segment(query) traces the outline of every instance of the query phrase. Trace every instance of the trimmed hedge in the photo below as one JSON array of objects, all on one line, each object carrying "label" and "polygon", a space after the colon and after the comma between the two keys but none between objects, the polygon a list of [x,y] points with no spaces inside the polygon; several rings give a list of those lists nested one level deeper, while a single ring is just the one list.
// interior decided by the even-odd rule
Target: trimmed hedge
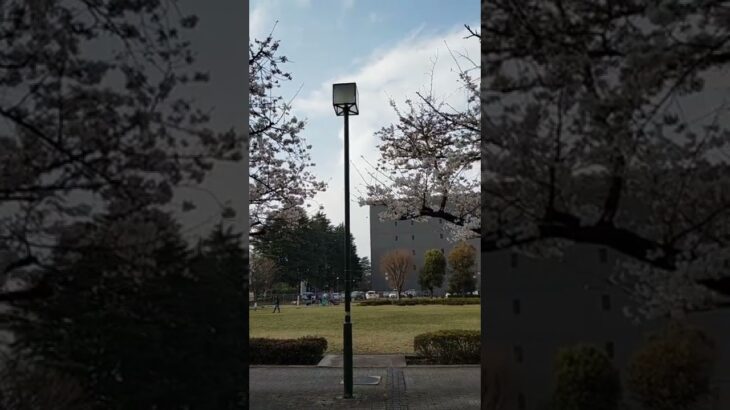
[{"label": "trimmed hedge", "polygon": [[275,365],[316,365],[322,358],[327,348],[327,341],[324,337],[307,336],[297,339],[286,339],[252,338],[249,341],[249,354],[250,364]]},{"label": "trimmed hedge", "polygon": [[455,298],[449,298],[443,299],[445,305],[476,305],[480,304],[480,297],[469,297],[461,298],[457,297]]},{"label": "trimmed hedge", "polygon": [[475,305],[480,304],[480,297],[467,297],[465,298],[455,297],[453,298],[436,298],[432,299],[428,298],[404,298],[399,301],[394,299],[373,299],[360,302],[359,306],[372,306],[393,305],[402,306],[425,305]]},{"label": "trimmed hedge", "polygon": [[438,364],[480,364],[480,349],[481,343],[479,330],[440,330],[442,331],[431,332],[418,335],[414,338],[414,349],[416,354]]},{"label": "trimmed hedge", "polygon": [[389,300],[385,299],[371,299],[369,300],[361,301],[358,306],[375,306],[386,305],[390,305],[393,303]]}]

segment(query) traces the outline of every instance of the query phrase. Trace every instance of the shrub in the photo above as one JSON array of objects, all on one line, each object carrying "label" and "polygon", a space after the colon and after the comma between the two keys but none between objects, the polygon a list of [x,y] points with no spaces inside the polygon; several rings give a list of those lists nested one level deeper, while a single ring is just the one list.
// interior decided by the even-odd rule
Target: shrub
[{"label": "shrub", "polygon": [[647,410],[686,409],[703,399],[710,393],[710,378],[715,357],[715,345],[702,331],[675,322],[661,331],[650,336],[646,344],[634,354],[629,364],[627,386],[633,397]]},{"label": "shrub", "polygon": [[442,330],[441,331],[431,332],[418,335],[414,338],[414,349],[417,354],[439,364],[476,364],[480,363],[480,349],[481,343],[479,330]]},{"label": "shrub", "polygon": [[371,300],[367,300],[360,302],[359,306],[373,306],[388,305],[392,304],[390,300],[384,299],[369,299]]},{"label": "shrub", "polygon": [[610,410],[617,409],[621,398],[621,384],[618,371],[604,351],[592,346],[580,345],[560,350],[555,365],[555,391],[553,395],[553,402],[555,409],[566,410]]},{"label": "shrub", "polygon": [[479,297],[465,297],[461,298],[439,298],[435,299],[427,298],[416,298],[396,300],[382,299],[373,299],[360,302],[359,306],[372,306],[393,305],[402,306],[425,305],[469,305],[480,304],[480,300]]},{"label": "shrub", "polygon": [[251,338],[249,342],[249,355],[251,364],[282,365],[316,365],[322,358],[327,348],[327,342],[324,337],[306,336],[298,339],[281,339],[259,338]]},{"label": "shrub", "polygon": [[621,394],[621,387],[619,374],[604,351],[592,346],[579,345],[574,347],[564,349],[559,352],[555,367],[556,384],[553,399],[554,408],[562,410],[612,410],[618,408]]},{"label": "shrub", "polygon": [[462,298],[451,298],[443,299],[445,305],[469,305],[480,304],[480,298],[478,297],[466,297]]}]

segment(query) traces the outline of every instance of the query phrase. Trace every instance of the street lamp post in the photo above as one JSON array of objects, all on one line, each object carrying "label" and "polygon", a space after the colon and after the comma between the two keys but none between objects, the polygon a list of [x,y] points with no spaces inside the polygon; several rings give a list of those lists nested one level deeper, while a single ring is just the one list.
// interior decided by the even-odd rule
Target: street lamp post
[{"label": "street lamp post", "polygon": [[343,326],[343,338],[344,398],[353,398],[353,358],[351,308],[351,290],[350,249],[349,243],[350,231],[350,202],[349,179],[349,115],[359,115],[357,85],[353,83],[345,83],[333,84],[333,106],[337,116],[344,116],[344,166],[345,218],[344,222],[345,230],[345,276],[345,320]]}]

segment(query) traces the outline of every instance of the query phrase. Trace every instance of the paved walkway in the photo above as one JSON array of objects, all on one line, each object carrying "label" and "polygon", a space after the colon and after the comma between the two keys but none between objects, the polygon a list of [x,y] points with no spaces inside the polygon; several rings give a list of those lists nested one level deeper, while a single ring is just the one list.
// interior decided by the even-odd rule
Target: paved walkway
[{"label": "paved walkway", "polygon": [[[353,355],[353,368],[376,368],[399,367],[406,367],[406,362],[405,355],[401,354],[381,354],[377,355]],[[327,354],[323,358],[318,365],[320,367],[343,367],[343,355]]]},{"label": "paved walkway", "polygon": [[331,409],[335,410],[354,409],[400,410],[405,409],[415,410],[480,409],[480,366],[427,366],[354,368],[354,380],[363,379],[368,376],[380,376],[381,380],[377,385],[355,385],[353,389],[355,398],[346,400],[341,398],[344,388],[342,384],[342,369],[335,367],[301,366],[251,366],[250,371],[250,408],[255,410],[304,409]]}]

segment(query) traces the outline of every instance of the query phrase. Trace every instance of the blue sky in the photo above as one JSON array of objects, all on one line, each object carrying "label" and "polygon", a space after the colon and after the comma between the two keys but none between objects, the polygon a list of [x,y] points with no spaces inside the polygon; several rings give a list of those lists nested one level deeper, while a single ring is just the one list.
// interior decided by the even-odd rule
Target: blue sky
[{"label": "blue sky", "polygon": [[280,53],[292,60],[285,67],[295,78],[279,90],[287,98],[296,97],[293,103],[295,115],[306,118],[307,126],[303,134],[311,146],[316,174],[329,184],[329,190],[313,199],[313,209],[320,205],[334,224],[342,223],[344,217],[343,176],[343,118],[336,117],[331,105],[331,83],[354,81],[358,83],[361,115],[350,119],[351,190],[352,196],[351,227],[360,256],[370,256],[368,208],[358,206],[356,196],[363,191],[365,182],[358,171],[367,179],[368,163],[374,164],[378,158],[374,131],[393,122],[395,115],[387,103],[391,97],[401,104],[416,93],[430,88],[433,67],[433,92],[457,106],[463,101],[465,94],[456,80],[455,64],[449,51],[466,55],[478,63],[478,40],[464,38],[468,34],[463,24],[479,27],[479,1],[393,0],[260,0],[250,2],[250,38],[264,38],[278,21],[273,36],[281,41]]}]

